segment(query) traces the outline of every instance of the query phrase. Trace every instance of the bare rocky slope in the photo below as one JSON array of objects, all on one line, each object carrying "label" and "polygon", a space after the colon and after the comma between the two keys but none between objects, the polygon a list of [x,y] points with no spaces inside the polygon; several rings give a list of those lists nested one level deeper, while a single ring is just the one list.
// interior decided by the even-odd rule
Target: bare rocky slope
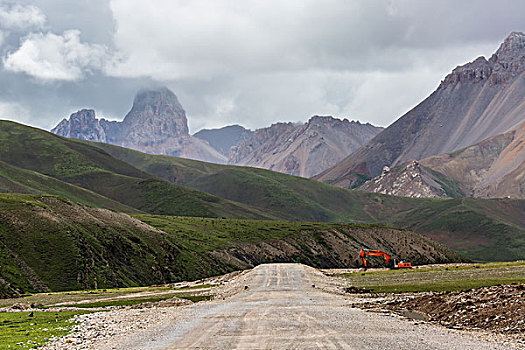
[{"label": "bare rocky slope", "polygon": [[96,118],[95,111],[85,109],[72,114],[69,119],[63,120],[50,131],[61,136],[114,144],[138,150],[147,153],[171,155],[219,163],[226,163],[227,158],[201,139],[189,135],[186,114],[174,93],[165,87],[155,90],[144,90],[139,92],[135,98],[132,108],[122,122],[112,121]]},{"label": "bare rocky slope", "polygon": [[517,128],[506,133],[491,137],[477,144],[458,151],[425,158],[419,162],[411,161],[393,169],[385,169],[381,175],[363,184],[359,189],[365,191],[409,197],[453,197],[466,196],[486,198],[525,198],[525,121]]},{"label": "bare rocky slope", "polygon": [[442,174],[454,181],[465,195],[484,198],[525,198],[525,121],[519,127],[506,133],[492,137],[474,145],[450,154],[443,154],[422,160],[421,164]]},{"label": "bare rocky slope", "polygon": [[316,179],[344,187],[356,187],[367,179],[380,175],[384,166],[394,167],[412,159],[419,160],[435,155],[453,152],[480,142],[492,136],[505,133],[519,125],[525,117],[525,34],[520,32],[512,32],[488,61],[483,56],[470,63],[456,68],[442,81],[437,90],[422,102],[355,152],[332,168],[318,175]]},{"label": "bare rocky slope", "polygon": [[310,177],[332,166],[376,135],[382,128],[354,121],[342,120],[327,116],[314,116],[301,126],[291,123],[276,123],[269,127],[256,130],[251,137],[243,140],[235,146],[231,148],[229,160],[229,164],[237,165],[252,166],[304,177]]},{"label": "bare rocky slope", "polygon": [[382,174],[366,182],[361,186],[358,189],[363,191],[377,193],[416,198],[434,198],[459,197],[462,193],[450,191],[448,187],[443,183],[443,179],[437,174],[426,168],[421,166],[419,162],[413,160],[395,168],[384,167]]}]

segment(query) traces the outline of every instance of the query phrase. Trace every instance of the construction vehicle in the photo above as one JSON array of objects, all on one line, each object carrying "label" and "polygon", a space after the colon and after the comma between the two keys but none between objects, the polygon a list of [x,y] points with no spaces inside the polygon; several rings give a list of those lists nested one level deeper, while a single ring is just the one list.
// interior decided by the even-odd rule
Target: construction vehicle
[{"label": "construction vehicle", "polygon": [[365,269],[367,268],[366,256],[382,256],[385,260],[388,268],[394,269],[403,268],[411,268],[412,264],[409,262],[403,260],[399,262],[386,253],[379,250],[363,248],[360,252],[360,257],[362,264]]}]

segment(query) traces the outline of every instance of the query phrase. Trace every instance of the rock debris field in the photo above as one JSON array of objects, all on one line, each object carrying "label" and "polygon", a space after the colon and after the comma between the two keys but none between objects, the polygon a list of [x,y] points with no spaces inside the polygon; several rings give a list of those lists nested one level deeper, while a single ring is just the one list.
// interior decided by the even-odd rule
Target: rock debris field
[{"label": "rock debris field", "polygon": [[421,312],[428,316],[430,320],[438,323],[444,326],[459,329],[477,329],[506,334],[521,335],[525,342],[525,284],[515,284],[487,287],[466,291],[424,293],[424,295],[402,301],[391,303],[391,306]]}]

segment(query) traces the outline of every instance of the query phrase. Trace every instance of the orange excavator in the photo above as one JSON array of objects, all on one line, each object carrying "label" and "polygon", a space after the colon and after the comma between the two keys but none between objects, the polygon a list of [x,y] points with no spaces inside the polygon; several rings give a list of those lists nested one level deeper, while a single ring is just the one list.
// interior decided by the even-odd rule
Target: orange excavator
[{"label": "orange excavator", "polygon": [[367,268],[366,256],[382,256],[385,260],[388,267],[393,269],[402,268],[412,268],[412,263],[405,261],[401,261],[397,262],[397,260],[391,257],[386,253],[379,250],[362,248],[360,252],[360,257],[362,264],[365,269]]}]

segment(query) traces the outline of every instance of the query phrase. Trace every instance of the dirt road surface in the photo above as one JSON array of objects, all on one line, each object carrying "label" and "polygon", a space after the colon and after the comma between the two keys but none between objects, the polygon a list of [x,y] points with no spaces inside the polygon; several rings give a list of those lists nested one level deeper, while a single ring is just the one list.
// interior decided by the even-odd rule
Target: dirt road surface
[{"label": "dirt road surface", "polygon": [[298,349],[392,349],[508,349],[509,345],[498,344],[476,335],[382,314],[368,312],[350,307],[353,298],[326,292],[330,279],[313,268],[298,264],[268,264],[259,266],[241,277],[240,292],[224,299],[196,304],[182,308],[180,313],[162,325],[110,339],[106,344],[98,344],[97,349]]}]

